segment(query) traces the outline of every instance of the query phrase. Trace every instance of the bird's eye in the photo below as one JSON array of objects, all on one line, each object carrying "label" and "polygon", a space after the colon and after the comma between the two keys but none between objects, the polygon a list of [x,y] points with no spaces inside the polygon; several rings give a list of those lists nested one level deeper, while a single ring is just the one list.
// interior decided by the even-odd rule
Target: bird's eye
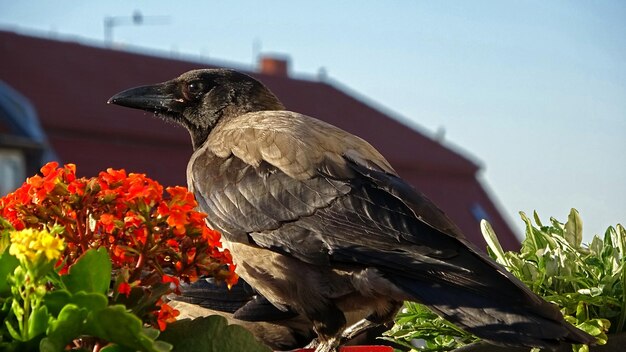
[{"label": "bird's eye", "polygon": [[183,94],[186,100],[193,100],[199,97],[204,91],[204,85],[200,82],[195,81],[197,82],[193,82],[186,84],[183,88]]}]

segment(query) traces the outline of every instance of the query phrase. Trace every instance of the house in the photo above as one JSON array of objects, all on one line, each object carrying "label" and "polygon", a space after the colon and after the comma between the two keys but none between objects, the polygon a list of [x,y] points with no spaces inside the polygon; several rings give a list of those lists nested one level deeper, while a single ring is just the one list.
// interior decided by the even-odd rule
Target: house
[{"label": "house", "polygon": [[[125,169],[130,172],[144,173],[166,185],[184,185],[186,164],[192,151],[189,136],[184,129],[160,121],[149,114],[106,104],[107,99],[115,93],[133,86],[167,80],[191,69],[216,67],[216,63],[168,58],[71,42],[32,37],[0,30],[0,80],[30,101],[35,108],[46,136],[45,143],[61,162],[76,163],[79,176],[92,176],[109,167]],[[506,249],[519,248],[519,242],[477,177],[480,167],[466,156],[389,116],[372,104],[357,97],[336,83],[290,76],[287,60],[265,57],[256,71],[242,70],[263,82],[278,96],[288,109],[319,118],[364,138],[385,155],[400,175],[424,193],[449,215],[472,242],[485,249],[479,226],[480,219],[488,218]]]}]

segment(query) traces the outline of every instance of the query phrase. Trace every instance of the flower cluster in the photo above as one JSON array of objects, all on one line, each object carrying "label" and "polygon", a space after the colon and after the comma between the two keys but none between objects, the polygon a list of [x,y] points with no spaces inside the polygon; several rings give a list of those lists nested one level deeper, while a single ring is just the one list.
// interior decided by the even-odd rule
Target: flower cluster
[{"label": "flower cluster", "polygon": [[59,258],[64,248],[64,241],[60,238],[52,234],[46,229],[39,231],[32,229],[25,229],[20,231],[14,231],[10,232],[10,237],[11,245],[9,249],[9,253],[21,261],[32,263],[37,261],[41,258],[47,261],[55,260]]},{"label": "flower cluster", "polygon": [[[206,215],[194,210],[197,204],[192,194],[183,187],[169,187],[164,190],[162,185],[142,174],[127,173],[123,170],[109,169],[92,178],[76,178],[76,165],[68,164],[61,167],[52,161],[41,168],[41,174],[31,177],[16,191],[0,199],[0,216],[8,220],[16,230],[32,229],[41,230],[57,225],[65,227],[62,235],[65,245],[42,238],[39,242],[46,255],[53,255],[53,250],[64,251],[57,265],[61,274],[65,273],[81,254],[91,248],[106,247],[110,255],[116,277],[114,288],[114,299],[121,295],[129,298],[134,290],[141,291],[137,296],[151,295],[156,284],[173,288],[169,290],[161,290],[151,303],[154,308],[150,313],[162,328],[175,315],[166,304],[160,301],[160,296],[169,292],[178,290],[179,281],[193,282],[201,275],[210,275],[233,286],[237,279],[229,252],[221,249],[220,234],[206,227],[204,220]],[[20,246],[17,239],[14,246]]]}]

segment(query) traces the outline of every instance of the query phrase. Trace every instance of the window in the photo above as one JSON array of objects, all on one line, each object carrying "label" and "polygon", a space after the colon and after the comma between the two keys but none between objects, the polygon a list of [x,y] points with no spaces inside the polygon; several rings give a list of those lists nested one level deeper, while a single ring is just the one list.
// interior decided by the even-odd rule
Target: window
[{"label": "window", "polygon": [[484,220],[491,221],[490,217],[486,211],[478,202],[474,202],[472,205],[470,210],[475,220],[479,222],[484,219]]},{"label": "window", "polygon": [[3,196],[17,189],[25,180],[25,163],[24,156],[21,151],[13,149],[0,149],[0,196]]}]

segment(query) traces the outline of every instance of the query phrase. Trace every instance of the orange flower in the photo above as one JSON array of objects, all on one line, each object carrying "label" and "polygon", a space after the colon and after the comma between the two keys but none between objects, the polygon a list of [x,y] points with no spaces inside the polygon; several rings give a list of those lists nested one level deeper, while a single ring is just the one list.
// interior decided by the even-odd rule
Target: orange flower
[{"label": "orange flower", "polygon": [[160,202],[157,208],[157,214],[162,217],[164,217],[169,215],[169,207],[166,202],[162,201],[163,202]]},{"label": "orange flower", "polygon": [[181,313],[167,304],[161,301],[157,302],[157,306],[160,306],[160,310],[157,313],[157,321],[160,331],[164,331],[168,323],[176,322],[176,317]]},{"label": "orange flower", "polygon": [[74,164],[65,164],[63,170],[64,168],[64,172],[63,177],[66,182],[71,182],[75,181],[76,177],[75,175],[76,171],[76,165]]},{"label": "orange flower", "polygon": [[108,189],[110,185],[114,185],[114,187],[119,186],[119,184],[123,183],[126,178],[127,178],[125,169],[115,170],[111,168],[107,168],[106,172],[100,172],[98,178],[100,182],[102,189]]},{"label": "orange flower", "polygon": [[221,235],[220,233],[205,226],[202,229],[202,238],[208,242],[209,246],[216,247],[221,247]]},{"label": "orange flower", "polygon": [[102,214],[100,217],[100,222],[104,227],[105,231],[108,233],[112,233],[115,228],[115,221],[114,223],[115,218],[113,215],[109,214]]},{"label": "orange flower", "polygon": [[42,166],[40,170],[43,175],[46,176],[52,174],[57,171],[59,163],[55,161],[51,161],[53,162],[48,162],[46,165]]},{"label": "orange flower", "polygon": [[173,202],[190,204],[188,205],[192,208],[197,206],[195,199],[192,193],[191,193],[184,187],[178,186],[173,187],[167,187],[166,190],[169,195],[170,195]]},{"label": "orange flower", "polygon": [[162,283],[173,283],[177,288],[180,284],[180,280],[178,278],[168,275],[163,275],[162,278]]},{"label": "orange flower", "polygon": [[131,291],[131,287],[129,283],[125,282],[122,282],[118,287],[118,291],[120,294],[124,294],[127,297],[129,297]]},{"label": "orange flower", "polygon": [[166,244],[170,247],[176,250],[180,249],[179,248],[179,242],[173,239],[168,239],[167,241],[166,239]]},{"label": "orange flower", "polygon": [[133,235],[136,241],[142,245],[145,245],[147,240],[147,234],[148,230],[145,228],[137,228],[133,233]]},{"label": "orange flower", "polygon": [[229,266],[229,269],[233,268],[232,269],[230,272],[230,274],[225,280],[226,283],[228,288],[230,289],[235,285],[237,284],[239,276],[234,272],[236,265],[232,264],[234,265]]},{"label": "orange flower", "polygon": [[81,180],[75,180],[70,182],[68,186],[68,192],[71,194],[75,194],[81,196],[83,196],[85,192],[86,184],[84,179],[79,179]]},{"label": "orange flower", "polygon": [[175,208],[170,208],[170,212],[169,216],[167,220],[167,224],[173,228],[176,235],[181,236],[185,235],[186,230],[185,229],[185,225],[188,224],[187,213],[178,207],[173,207]]}]

